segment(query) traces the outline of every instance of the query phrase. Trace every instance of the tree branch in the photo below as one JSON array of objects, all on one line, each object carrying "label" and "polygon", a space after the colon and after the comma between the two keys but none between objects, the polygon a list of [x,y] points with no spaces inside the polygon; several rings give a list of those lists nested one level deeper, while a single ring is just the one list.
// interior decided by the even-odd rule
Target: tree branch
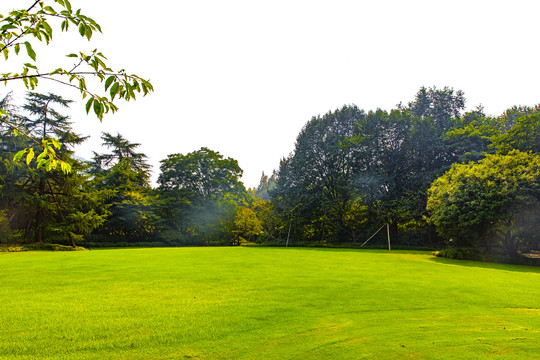
[{"label": "tree branch", "polygon": [[0,121],[7,125],[14,130],[15,130],[19,132],[24,136],[31,140],[39,146],[42,146],[42,144],[41,144],[30,135],[30,133],[26,132],[23,130],[22,130],[10,122],[1,117],[0,116]]},{"label": "tree branch", "polygon": [[26,11],[28,12],[38,4],[41,0],[36,0],[33,5],[30,6]]}]

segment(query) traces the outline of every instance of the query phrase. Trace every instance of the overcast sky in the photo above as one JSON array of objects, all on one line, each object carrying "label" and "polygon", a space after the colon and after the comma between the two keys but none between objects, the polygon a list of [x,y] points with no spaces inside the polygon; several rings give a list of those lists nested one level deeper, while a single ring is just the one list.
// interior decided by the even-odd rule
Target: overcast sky
[{"label": "overcast sky", "polygon": [[[72,6],[98,21],[104,34],[95,36],[90,44],[57,33],[53,45],[37,55],[42,64],[70,64],[63,54],[80,50],[87,51],[97,47],[108,57],[110,66],[149,78],[155,87],[155,93],[134,102],[120,104],[120,110],[100,123],[94,116],[86,116],[81,101],[69,110],[77,130],[93,138],[78,150],[81,156],[90,158],[92,150],[101,151],[99,135],[102,131],[119,132],[131,141],[141,143],[140,150],[148,155],[157,179],[160,160],[173,153],[187,153],[205,146],[237,160],[244,171],[244,183],[249,187],[256,187],[263,171],[267,173],[278,168],[280,159],[293,151],[296,137],[303,126],[312,117],[348,104],[355,104],[366,110],[380,108],[389,110],[399,103],[411,101],[420,86],[451,87],[465,91],[469,110],[482,103],[488,114],[497,115],[512,105],[532,105],[540,103],[539,31],[537,23],[540,1],[477,1],[473,0],[437,1],[372,0],[368,1],[255,1],[177,1],[71,0]],[[21,4],[25,1],[1,1],[0,14]],[[59,90],[64,97],[80,100],[79,93]],[[43,93],[57,88],[42,81],[38,90]],[[23,90],[15,86],[16,95],[22,98]]]}]

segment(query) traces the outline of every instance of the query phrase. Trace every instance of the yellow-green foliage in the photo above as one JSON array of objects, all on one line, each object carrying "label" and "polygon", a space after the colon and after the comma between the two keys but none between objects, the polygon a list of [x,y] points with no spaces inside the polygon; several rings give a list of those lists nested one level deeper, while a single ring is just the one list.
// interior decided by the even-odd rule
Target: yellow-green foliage
[{"label": "yellow-green foliage", "polygon": [[83,247],[76,246],[78,247],[76,247],[57,244],[33,244],[31,245],[27,245],[27,248],[31,250],[36,250],[57,251],[82,251],[87,250]]},{"label": "yellow-green foliage", "polygon": [[[450,170],[434,182],[429,190],[429,196],[427,207],[431,216],[430,221],[436,225],[439,233],[445,238],[453,241],[460,245],[468,245],[483,244],[495,238],[497,231],[504,225],[514,222],[518,223],[526,214],[530,220],[530,214],[538,214],[540,193],[540,156],[530,153],[526,153],[515,150],[506,155],[486,155],[486,158],[477,163],[461,164],[454,164]],[[515,230],[522,230],[516,226]]]},{"label": "yellow-green foliage", "polygon": [[28,250],[26,247],[17,245],[9,245],[7,246],[0,246],[0,252],[19,252]]}]

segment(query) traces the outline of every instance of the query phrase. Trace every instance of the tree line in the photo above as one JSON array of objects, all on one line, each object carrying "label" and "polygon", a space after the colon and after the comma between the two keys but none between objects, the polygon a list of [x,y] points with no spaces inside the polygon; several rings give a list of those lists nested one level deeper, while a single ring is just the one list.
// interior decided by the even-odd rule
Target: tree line
[{"label": "tree line", "polygon": [[[4,124],[0,127],[0,241],[7,243],[58,243],[93,246],[144,245],[218,245],[250,243],[272,244],[359,245],[385,223],[389,225],[393,245],[436,248],[447,245],[481,248],[485,252],[502,251],[511,256],[538,247],[537,225],[539,220],[540,178],[539,143],[540,107],[512,107],[499,116],[487,116],[481,107],[465,112],[465,98],[462,92],[446,88],[420,88],[412,102],[397,105],[393,110],[364,111],[353,104],[312,118],[299,133],[293,152],[282,159],[279,167],[270,176],[263,174],[258,188],[248,189],[241,182],[242,170],[236,161],[208,148],[202,148],[187,154],[170,154],[161,163],[157,186],[150,185],[150,168],[145,154],[138,152],[138,145],[117,134],[102,133],[102,141],[107,153],[95,153],[91,160],[79,159],[73,149],[87,138],[73,132],[67,112],[70,102],[56,95],[28,92],[23,107],[14,107],[8,94],[1,100],[0,109],[28,136],[16,136],[11,127]],[[50,139],[55,158],[71,167],[71,171],[39,165],[44,139]],[[386,240],[380,235],[369,243],[376,246]]]},{"label": "tree line", "polygon": [[[466,113],[464,92],[446,88],[421,88],[410,103],[397,105],[392,111],[377,110],[367,112],[352,105],[312,118],[298,135],[294,151],[282,160],[269,193],[275,212],[286,225],[288,235],[303,243],[358,243],[359,239],[366,239],[383,224],[389,224],[391,238],[394,243],[407,246],[441,247],[447,245],[478,248],[485,252],[499,251],[514,257],[525,251],[538,248],[539,202],[540,171],[537,167],[540,129],[540,107],[516,106],[495,117],[486,115],[481,106]],[[384,242],[384,237],[380,236],[377,241]]]}]

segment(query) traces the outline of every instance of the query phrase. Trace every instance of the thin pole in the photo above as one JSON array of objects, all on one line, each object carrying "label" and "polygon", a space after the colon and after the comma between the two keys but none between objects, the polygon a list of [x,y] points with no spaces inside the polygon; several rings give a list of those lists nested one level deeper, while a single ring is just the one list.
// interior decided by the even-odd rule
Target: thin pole
[{"label": "thin pole", "polygon": [[390,235],[389,223],[387,223],[387,230],[388,244],[388,248],[390,252],[391,250]]},{"label": "thin pole", "polygon": [[362,247],[370,240],[381,230],[383,229],[385,225],[382,226],[368,239],[360,246]]},{"label": "thin pole", "polygon": [[286,246],[287,248],[288,246],[288,245],[290,234],[292,222],[290,222],[290,224],[287,237]]}]

